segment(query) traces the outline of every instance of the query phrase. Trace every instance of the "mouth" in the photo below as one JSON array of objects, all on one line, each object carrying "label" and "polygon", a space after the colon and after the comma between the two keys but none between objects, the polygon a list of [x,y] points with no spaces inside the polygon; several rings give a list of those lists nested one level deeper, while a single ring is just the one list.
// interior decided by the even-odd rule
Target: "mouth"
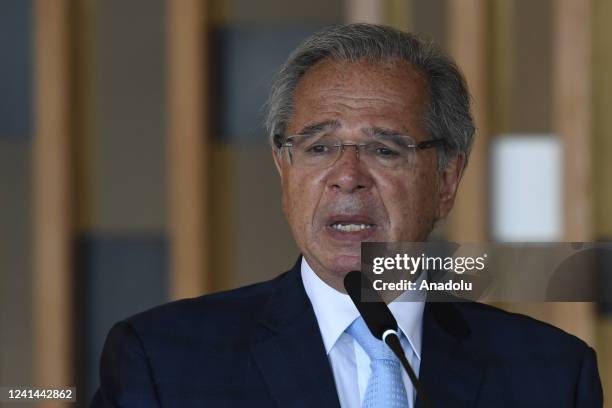
[{"label": "mouth", "polygon": [[341,222],[337,222],[330,225],[330,227],[337,231],[346,232],[355,232],[362,231],[373,228],[375,224],[352,223]]},{"label": "mouth", "polygon": [[362,215],[356,215],[346,216],[341,215],[331,217],[326,224],[326,229],[335,239],[355,241],[360,241],[365,240],[371,237],[376,229],[377,225],[371,217]]}]

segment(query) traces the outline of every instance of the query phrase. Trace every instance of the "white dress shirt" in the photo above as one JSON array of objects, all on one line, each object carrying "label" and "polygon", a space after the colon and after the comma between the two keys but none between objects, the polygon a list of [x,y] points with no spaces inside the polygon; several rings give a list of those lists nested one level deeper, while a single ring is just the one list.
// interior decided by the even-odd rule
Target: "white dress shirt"
[{"label": "white dress shirt", "polygon": [[[300,270],[306,292],[312,304],[322,336],[323,341],[332,369],[340,403],[343,408],[360,408],[362,403],[371,370],[369,357],[357,342],[345,331],[348,327],[360,314],[348,295],[337,291],[319,278],[303,257]],[[388,305],[397,322],[402,334],[401,340],[406,356],[417,376],[419,372],[421,355],[422,323],[424,302],[418,301],[404,301],[406,293]],[[402,368],[402,377],[407,393],[410,408],[414,407],[415,391],[406,372]]]}]

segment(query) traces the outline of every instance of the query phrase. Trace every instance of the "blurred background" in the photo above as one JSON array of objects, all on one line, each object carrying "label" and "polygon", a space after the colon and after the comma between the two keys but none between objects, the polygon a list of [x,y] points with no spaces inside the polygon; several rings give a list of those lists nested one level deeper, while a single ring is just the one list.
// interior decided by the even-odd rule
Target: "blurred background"
[{"label": "blurred background", "polygon": [[[612,116],[607,110],[612,104],[612,2],[605,0],[262,0],[3,0],[0,5],[0,295],[0,386],[78,386],[78,407],[86,406],[97,386],[97,364],[105,336],[114,322],[163,302],[240,286],[273,277],[291,267],[298,254],[281,211],[279,186],[262,126],[263,106],[273,74],[295,46],[312,32],[329,24],[362,21],[383,23],[422,34],[452,53],[466,74],[473,97],[479,134],[453,215],[435,234],[457,242],[500,241],[612,241]],[[500,306],[546,320],[584,339],[596,349],[605,390],[612,398],[612,307],[590,303],[513,303]]]}]

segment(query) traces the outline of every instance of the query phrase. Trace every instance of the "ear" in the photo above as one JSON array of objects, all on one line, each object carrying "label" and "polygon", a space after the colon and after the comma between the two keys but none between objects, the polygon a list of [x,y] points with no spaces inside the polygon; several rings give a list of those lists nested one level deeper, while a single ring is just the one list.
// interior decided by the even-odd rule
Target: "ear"
[{"label": "ear", "polygon": [[275,165],[276,168],[282,181],[283,175],[282,166],[283,164],[282,151],[279,150],[273,147],[272,148],[272,154]]},{"label": "ear", "polygon": [[466,157],[464,153],[459,153],[451,158],[447,164],[446,168],[440,172],[438,193],[439,197],[437,218],[442,219],[446,217],[451,210],[454,204],[457,191],[465,167]]}]

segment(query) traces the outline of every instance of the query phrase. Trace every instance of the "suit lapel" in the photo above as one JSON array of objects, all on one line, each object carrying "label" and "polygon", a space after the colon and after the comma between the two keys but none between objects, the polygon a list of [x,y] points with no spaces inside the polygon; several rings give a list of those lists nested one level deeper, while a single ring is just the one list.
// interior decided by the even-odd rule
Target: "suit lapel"
[{"label": "suit lapel", "polygon": [[[453,303],[439,302],[428,302],[425,307],[423,321],[423,344],[419,378],[425,389],[434,408],[443,407],[474,407],[476,403],[484,369],[473,354],[463,348],[461,343],[471,334],[468,324]],[[416,408],[424,408],[422,402],[417,398]]]},{"label": "suit lapel", "polygon": [[275,401],[282,407],[297,407],[340,408],[332,372],[325,350],[314,312],[304,289],[300,273],[300,259],[294,268],[279,280],[265,312],[257,328],[252,341],[251,350],[253,357],[265,380]]},{"label": "suit lapel", "polygon": [[[272,396],[279,407],[299,407],[336,408],[340,407],[333,377],[314,312],[304,289],[300,273],[300,259],[293,269],[278,280],[265,312],[257,327],[251,342],[251,353],[269,388]],[[466,351],[462,344],[470,335],[470,327],[452,302],[427,302],[423,317],[423,337],[419,378],[428,394],[434,408],[453,406],[457,408],[475,406],[485,369],[473,353]],[[424,408],[422,401],[417,397],[416,408]]]}]

